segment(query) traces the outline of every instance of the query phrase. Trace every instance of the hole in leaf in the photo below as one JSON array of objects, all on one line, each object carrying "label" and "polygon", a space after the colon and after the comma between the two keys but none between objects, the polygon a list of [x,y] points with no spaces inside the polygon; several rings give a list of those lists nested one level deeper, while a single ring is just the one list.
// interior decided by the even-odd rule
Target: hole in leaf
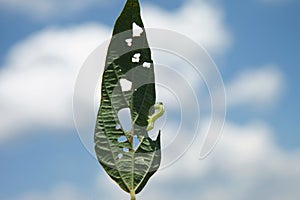
[{"label": "hole in leaf", "polygon": [[123,156],[123,154],[121,153],[118,154],[118,159],[121,159]]},{"label": "hole in leaf", "polygon": [[134,22],[132,25],[133,33],[133,37],[140,37],[143,32],[143,29]]},{"label": "hole in leaf", "polygon": [[132,46],[132,43],[133,39],[131,38],[126,39],[125,41],[127,44],[127,46]]},{"label": "hole in leaf", "polygon": [[119,120],[123,129],[125,130],[123,131],[130,131],[132,127],[132,123],[131,118],[130,109],[128,108],[122,108],[124,109],[119,110],[118,115]]},{"label": "hole in leaf", "polygon": [[140,142],[137,136],[138,135],[134,135],[133,139],[134,149],[135,151],[137,149],[140,144]]},{"label": "hole in leaf", "polygon": [[150,68],[151,67],[151,63],[147,62],[144,62],[143,65],[144,68]]},{"label": "hole in leaf", "polygon": [[116,130],[120,129],[121,128],[120,124],[117,124],[115,128],[116,128]]},{"label": "hole in leaf", "polygon": [[140,60],[141,54],[139,53],[135,53],[132,58],[132,62],[134,63],[138,63]]},{"label": "hole in leaf", "polygon": [[128,141],[126,140],[128,139],[124,136],[122,136],[118,138],[118,142],[120,143]]},{"label": "hole in leaf", "polygon": [[120,79],[120,82],[119,80],[121,87],[121,88],[123,92],[130,91],[132,86],[132,82],[125,79]]},{"label": "hole in leaf", "polygon": [[123,148],[123,151],[128,153],[129,151],[129,149],[127,148]]}]

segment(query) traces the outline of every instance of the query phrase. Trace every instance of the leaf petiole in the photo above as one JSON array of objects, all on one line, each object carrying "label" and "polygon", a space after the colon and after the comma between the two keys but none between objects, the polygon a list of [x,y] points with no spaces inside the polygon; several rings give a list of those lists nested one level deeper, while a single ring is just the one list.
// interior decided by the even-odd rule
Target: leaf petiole
[{"label": "leaf petiole", "polygon": [[135,193],[132,189],[130,192],[130,194],[131,200],[136,200]]}]

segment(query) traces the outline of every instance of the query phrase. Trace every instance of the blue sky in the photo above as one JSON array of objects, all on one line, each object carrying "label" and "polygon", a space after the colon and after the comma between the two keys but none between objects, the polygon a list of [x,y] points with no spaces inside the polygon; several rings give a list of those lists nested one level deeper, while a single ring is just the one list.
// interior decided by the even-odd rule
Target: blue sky
[{"label": "blue sky", "polygon": [[[300,46],[299,2],[295,0],[207,1],[179,0],[151,1],[141,0],[144,21],[150,26],[162,28],[170,24],[168,28],[186,34],[194,40],[204,45],[218,66],[224,80],[228,98],[227,121],[222,138],[211,155],[203,161],[196,159],[200,149],[196,145],[179,161],[171,167],[161,171],[152,178],[139,199],[151,199],[151,193],[155,192],[157,199],[181,199],[185,197],[192,199],[287,199],[291,200],[299,198],[300,194],[296,186],[300,184],[300,160],[299,113],[298,70]],[[44,199],[49,200],[66,199],[126,199],[127,195],[121,192],[105,174],[97,162],[83,146],[77,134],[72,117],[72,94],[78,69],[90,53],[109,36],[114,22],[123,6],[122,1],[72,1],[68,0],[56,1],[32,0],[25,3],[21,0],[17,1],[0,0],[0,156],[0,199],[17,200],[27,200]],[[173,16],[186,17],[184,24]],[[194,16],[195,20],[190,20],[189,16]],[[45,7],[44,2],[50,2]],[[174,197],[174,191],[179,192]]]}]

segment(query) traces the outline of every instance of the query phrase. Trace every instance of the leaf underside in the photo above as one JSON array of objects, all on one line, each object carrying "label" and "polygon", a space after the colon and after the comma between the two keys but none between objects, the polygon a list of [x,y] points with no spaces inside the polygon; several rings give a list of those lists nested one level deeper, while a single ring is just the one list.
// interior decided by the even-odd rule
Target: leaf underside
[{"label": "leaf underside", "polygon": [[[140,14],[140,8],[138,0],[127,0],[124,9],[115,24],[111,41],[107,53],[105,68],[103,75],[101,92],[102,94],[100,106],[97,117],[94,139],[95,145],[95,149],[98,160],[109,176],[126,192],[137,194],[143,189],[149,179],[159,168],[161,158],[160,145],[160,132],[156,140],[152,140],[149,136],[146,128],[148,124],[148,116],[153,114],[153,105],[156,103],[154,68],[150,49],[148,44],[144,27]],[[122,108],[129,108],[132,122],[132,129],[126,132],[121,125],[118,113]],[[131,83],[131,88],[127,91],[122,90],[121,79],[125,79]],[[133,36],[133,25],[134,23],[142,29],[142,33],[138,36]],[[134,62],[132,60],[137,53],[141,56]],[[134,138],[138,138],[138,144],[135,144]],[[127,138],[122,141],[119,138]],[[146,63],[147,67],[142,65]]]}]

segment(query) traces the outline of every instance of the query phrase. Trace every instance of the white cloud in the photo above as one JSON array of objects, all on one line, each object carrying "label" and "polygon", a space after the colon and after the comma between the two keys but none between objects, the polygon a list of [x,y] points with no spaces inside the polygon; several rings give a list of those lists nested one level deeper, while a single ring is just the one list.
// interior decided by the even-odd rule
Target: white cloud
[{"label": "white cloud", "polygon": [[26,129],[34,127],[42,127],[63,129],[72,127],[72,95],[75,80],[80,66],[92,50],[105,39],[109,36],[107,29],[99,25],[92,24],[88,24],[77,27],[72,27],[63,29],[57,28],[51,28],[42,31],[30,37],[13,47],[7,57],[5,65],[0,72],[0,94],[1,98],[0,115],[0,137],[2,142],[6,138],[13,137],[15,134],[25,132]]},{"label": "white cloud", "polygon": [[283,91],[284,87],[284,80],[282,72],[278,68],[277,66],[271,65],[266,65],[260,67],[256,69],[249,70],[244,70],[227,85],[227,92],[228,102],[229,106],[237,106],[244,105],[249,106],[260,109],[274,105],[279,99]]},{"label": "white cloud", "polygon": [[[209,53],[220,53],[225,51],[230,45],[232,41],[230,33],[226,26],[224,22],[224,15],[221,9],[217,6],[206,1],[196,1],[190,0],[185,4],[177,10],[173,12],[169,12],[152,5],[146,5],[143,7],[142,14],[144,17],[146,27],[151,28],[161,28],[173,30],[185,35],[193,39],[198,43],[202,45],[207,49]],[[185,44],[180,45],[184,48]],[[180,43],[180,41],[176,41],[176,43]]]},{"label": "white cloud", "polygon": [[83,11],[91,6],[100,5],[107,1],[105,0],[50,0],[25,0],[27,1],[21,0],[0,0],[0,6],[2,9],[11,10],[17,12],[21,12],[33,17],[38,20],[41,20],[63,15],[70,15],[79,12]]}]

